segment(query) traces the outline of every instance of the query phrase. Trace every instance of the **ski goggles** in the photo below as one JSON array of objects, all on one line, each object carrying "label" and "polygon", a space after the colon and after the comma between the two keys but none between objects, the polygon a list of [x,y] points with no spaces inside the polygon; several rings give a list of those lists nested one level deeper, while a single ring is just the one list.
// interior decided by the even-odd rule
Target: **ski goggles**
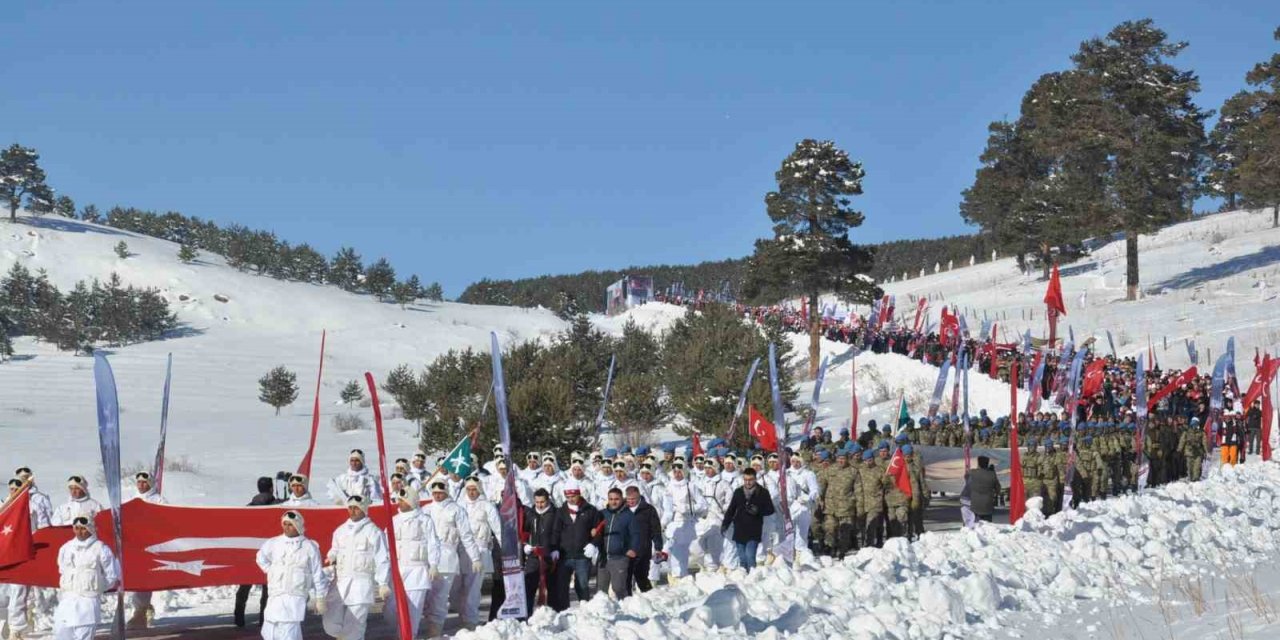
[{"label": "ski goggles", "polygon": [[85,479],[81,476],[77,475],[73,475],[68,478],[68,483],[80,486],[84,486],[86,484]]},{"label": "ski goggles", "polygon": [[27,475],[33,475],[32,471],[29,467],[20,467],[15,470],[14,474],[18,476],[26,474]]},{"label": "ski goggles", "polygon": [[302,519],[301,513],[291,510],[285,512],[282,516],[283,520],[292,522],[296,523]]},{"label": "ski goggles", "polygon": [[77,516],[72,521],[72,527],[79,527],[90,528],[91,522],[89,518],[84,516]]},{"label": "ski goggles", "polygon": [[135,480],[142,480],[149,481],[152,479],[151,474],[145,471],[142,471],[135,474]]}]

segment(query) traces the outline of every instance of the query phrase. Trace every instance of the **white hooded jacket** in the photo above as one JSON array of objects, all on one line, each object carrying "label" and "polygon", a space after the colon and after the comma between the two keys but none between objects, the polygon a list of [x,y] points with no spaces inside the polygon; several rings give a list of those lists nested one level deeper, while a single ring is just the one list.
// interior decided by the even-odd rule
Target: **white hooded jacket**
[{"label": "white hooded jacket", "polygon": [[375,584],[385,586],[390,585],[390,563],[388,549],[384,533],[366,516],[357,522],[347,520],[334,531],[331,547],[327,555],[328,560],[336,564],[335,583],[343,602],[347,605],[373,604],[375,600]]}]

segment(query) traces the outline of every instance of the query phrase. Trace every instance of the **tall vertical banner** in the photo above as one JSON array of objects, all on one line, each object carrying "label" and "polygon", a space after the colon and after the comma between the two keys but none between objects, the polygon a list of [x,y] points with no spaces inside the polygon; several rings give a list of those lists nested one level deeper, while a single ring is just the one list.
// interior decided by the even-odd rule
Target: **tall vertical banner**
[{"label": "tall vertical banner", "polygon": [[1262,411],[1261,436],[1261,459],[1269,462],[1272,458],[1273,450],[1271,439],[1273,425],[1274,411],[1272,391],[1275,378],[1268,382],[1262,392]]},{"label": "tall vertical banner", "polygon": [[371,372],[365,372],[365,379],[370,395],[374,418],[377,446],[379,456],[378,461],[379,479],[385,508],[388,515],[388,523],[385,530],[391,566],[391,576],[394,589],[394,599],[400,640],[411,640],[413,636],[412,631],[412,624],[407,595],[400,570],[394,526],[394,518],[398,510],[394,506],[394,499],[389,489],[382,415],[375,382]]},{"label": "tall vertical banner", "polygon": [[519,510],[515,482],[516,474],[513,462],[505,387],[500,348],[496,332],[491,332],[492,374],[495,411],[499,429],[499,436],[509,471],[502,493],[499,511],[502,524],[501,537],[501,570],[506,596],[497,617],[522,619],[527,617],[525,588],[523,570],[519,555],[520,545],[518,528]]},{"label": "tall vertical banner", "polygon": [[601,407],[597,416],[595,425],[597,436],[602,432],[610,391],[615,369],[616,359],[616,354],[611,356]]},{"label": "tall vertical banner", "polygon": [[[1212,454],[1217,444],[1217,437],[1220,432],[1224,405],[1223,397],[1227,371],[1235,367],[1231,361],[1234,351],[1229,345],[1228,350],[1220,356],[1216,364],[1212,375],[1209,418],[1205,425],[1205,434],[1208,446],[1203,464],[1203,474],[1207,475],[1212,466]],[[1228,345],[1232,344],[1233,339],[1229,339]]]},{"label": "tall vertical banner", "polygon": [[320,420],[320,395],[327,331],[322,331],[322,338],[320,354],[320,362],[318,370],[316,387],[313,408],[313,413],[309,446],[298,468],[298,473],[307,477],[311,478],[311,466]]},{"label": "tall vertical banner", "polygon": [[859,407],[856,384],[856,359],[857,353],[855,352],[854,356],[850,358],[851,370],[851,401],[852,405],[851,410],[851,425],[852,433],[856,436],[858,425]]},{"label": "tall vertical banner", "polygon": [[1147,394],[1145,370],[1143,359],[1137,357],[1134,408],[1136,415],[1136,427],[1134,447],[1135,463],[1137,467],[1137,486],[1139,492],[1146,487],[1149,472],[1149,464],[1143,453],[1148,414]]},{"label": "tall vertical banner", "polygon": [[1063,406],[1070,412],[1070,427],[1067,456],[1067,466],[1064,476],[1063,503],[1062,510],[1070,510],[1074,494],[1072,487],[1076,462],[1076,452],[1075,443],[1077,432],[1078,414],[1078,405],[1081,373],[1083,362],[1087,349],[1078,350],[1072,360],[1066,385],[1067,391],[1067,401]]},{"label": "tall vertical banner", "polygon": [[965,436],[964,447],[964,456],[965,468],[966,474],[971,468],[971,446],[972,438],[968,407],[969,403],[969,387],[968,380],[969,360],[970,356],[964,353],[961,357],[961,377],[963,388],[963,427]]},{"label": "tall vertical banner", "polygon": [[[809,438],[812,426],[816,419],[817,410],[821,391],[824,381],[828,363],[828,357],[824,356],[821,362],[815,383],[811,401],[811,409],[810,414],[804,425],[803,435],[806,440]],[[784,448],[786,441],[782,441]]]},{"label": "tall vertical banner", "polygon": [[1106,332],[1110,350],[1112,357],[1118,359],[1114,341],[1111,331],[1108,329]]},{"label": "tall vertical banner", "polygon": [[1056,334],[1059,315],[1068,315],[1063,299],[1058,265],[1054,264],[1052,270],[1049,283],[1043,300],[1047,308],[1047,315],[1049,326],[1049,350],[1056,350]]},{"label": "tall vertical banner", "polygon": [[951,414],[955,415],[959,413],[960,376],[962,375],[962,367],[967,366],[963,351],[963,348],[958,352],[953,352],[953,364],[956,368],[955,374],[956,378],[952,387],[951,410]]},{"label": "tall vertical banner", "polygon": [[952,358],[948,358],[944,355],[940,368],[938,377],[935,383],[934,392],[928,410],[928,417],[932,420],[936,415],[939,409],[944,391]]},{"label": "tall vertical banner", "polygon": [[167,356],[166,374],[163,390],[159,441],[153,467],[152,475],[154,487],[157,494],[162,494],[165,452],[167,435],[167,422],[169,409],[172,363],[172,353]]},{"label": "tall vertical banner", "polygon": [[[775,345],[770,342],[769,349],[770,383],[775,427],[777,435],[779,458],[779,497],[784,523],[783,535],[778,555],[793,564],[795,559],[795,542],[794,529],[788,496],[787,476],[790,467],[788,450],[786,445],[787,439],[784,408],[781,401]],[[815,389],[815,403],[818,389]],[[825,370],[825,358],[822,369]]]},{"label": "tall vertical banner", "polygon": [[726,439],[728,446],[733,447],[733,440],[737,422],[740,420],[747,404],[747,399],[754,375],[760,362],[760,358],[756,358],[752,363],[750,367],[739,398],[738,403],[727,432]]},{"label": "tall vertical banner", "polygon": [[[101,455],[112,515],[115,550],[122,572],[125,565],[124,554],[124,540],[121,516],[121,481],[119,419],[119,408],[116,385],[111,367],[105,356],[99,353],[95,355],[94,371],[96,392],[98,427]],[[114,622],[114,638],[124,639],[124,589],[117,589],[117,611]],[[121,575],[121,583],[125,578]]]},{"label": "tall vertical banner", "polygon": [[1009,443],[1010,453],[1009,522],[1014,525],[1024,514],[1026,499],[1025,486],[1021,468],[1020,453],[1018,438],[1018,402],[1017,395],[1018,385],[1016,384],[1019,362],[1016,358],[1011,361],[1010,368],[1010,395],[1011,393]]},{"label": "tall vertical banner", "polygon": [[1190,362],[1193,365],[1198,365],[1198,353],[1194,339],[1187,338],[1185,344]]},{"label": "tall vertical banner", "polygon": [[1042,382],[1047,360],[1042,352],[1037,352],[1032,366],[1033,370],[1032,378],[1029,383],[1029,396],[1027,402],[1027,412],[1033,414],[1039,410],[1042,397]]}]

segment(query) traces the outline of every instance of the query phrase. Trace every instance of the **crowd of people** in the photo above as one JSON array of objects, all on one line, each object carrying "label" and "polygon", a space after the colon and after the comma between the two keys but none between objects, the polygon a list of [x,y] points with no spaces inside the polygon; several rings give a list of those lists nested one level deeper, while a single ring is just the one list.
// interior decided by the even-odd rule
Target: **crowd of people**
[{"label": "crowd of people", "polygon": [[[970,418],[944,412],[879,427],[872,419],[861,434],[817,428],[788,452],[730,451],[724,439],[712,439],[701,454],[671,445],[572,452],[564,466],[555,452],[528,453],[522,468],[511,470],[500,447],[469,478],[447,472],[439,459],[431,472],[424,453],[397,460],[389,484],[398,513],[393,518],[399,564],[415,634],[423,621],[427,638],[440,636],[451,610],[469,628],[496,616],[504,601],[498,502],[511,472],[522,513],[519,545],[528,612],[541,605],[561,611],[599,591],[621,599],[664,580],[674,585],[696,571],[745,571],[793,553],[802,561],[818,554],[840,557],[897,536],[920,536],[931,496],[922,453],[928,447],[1007,448],[1013,426],[1007,417],[991,418],[985,410]],[[1136,416],[1136,361],[1089,353],[1085,361],[1103,360],[1101,381],[1076,406],[1074,439],[1070,412],[1028,411],[1017,416],[1021,476],[1028,498],[1038,497],[1046,515],[1072,505],[1181,479],[1198,480],[1212,449],[1218,446],[1223,463],[1234,463],[1260,451],[1261,409],[1258,401],[1240,412],[1241,394],[1232,384],[1225,392],[1221,428],[1207,431],[1211,377],[1192,372],[1151,370],[1146,397],[1156,399],[1140,439]],[[329,636],[359,640],[377,603],[387,602],[383,615],[395,619],[386,534],[368,518],[369,506],[382,500],[380,483],[365,465],[363,451],[352,450],[346,471],[327,481],[324,501],[312,497],[309,477],[292,474],[285,497],[276,497],[272,478],[261,478],[251,506],[284,506],[280,535],[264,544],[256,559],[263,572],[259,620],[264,638],[300,638],[309,599]],[[32,528],[70,524],[76,535],[58,554],[62,580],[56,596],[49,590],[7,584],[0,592],[10,640],[25,637],[40,612],[49,612],[56,638],[89,638],[102,616],[97,596],[116,585],[121,572],[109,548],[97,540],[93,519],[102,506],[90,496],[83,476],[67,479],[68,500],[53,510],[50,498],[33,486],[31,469],[19,468],[9,486],[11,495],[30,485]],[[966,484],[966,496],[978,519],[989,519],[1004,493],[992,462],[981,455]],[[1030,355],[968,341],[978,371],[1008,379],[1012,361],[1018,360],[1020,386],[1029,386]],[[302,507],[344,506],[349,519],[336,530],[324,557],[315,541],[307,539]],[[888,330],[864,341],[869,347],[940,361],[948,356],[933,335],[908,348]],[[149,593],[132,593],[129,627],[147,628],[154,614]],[[1056,356],[1048,355],[1040,398],[1062,403]],[[134,478],[138,499],[163,502],[145,471]],[[243,627],[252,584],[237,591],[234,621]],[[888,472],[899,451],[907,468],[909,492]],[[481,584],[492,582],[490,610],[481,613]],[[783,513],[789,513],[794,534],[788,539]]]}]

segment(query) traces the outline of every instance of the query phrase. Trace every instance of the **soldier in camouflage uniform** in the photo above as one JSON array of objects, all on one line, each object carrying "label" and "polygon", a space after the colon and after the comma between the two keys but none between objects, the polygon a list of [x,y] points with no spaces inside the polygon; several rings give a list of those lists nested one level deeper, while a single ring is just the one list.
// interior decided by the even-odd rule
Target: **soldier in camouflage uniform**
[{"label": "soldier in camouflage uniform", "polygon": [[909,536],[915,539],[924,533],[924,521],[925,511],[928,506],[930,494],[923,464],[920,458],[920,454],[914,450],[914,447],[903,447],[904,453],[908,461],[909,477],[911,481],[912,494],[909,512]]},{"label": "soldier in camouflage uniform", "polygon": [[[886,514],[887,520],[887,538],[907,536],[909,532],[908,528],[911,497],[907,496],[899,487],[893,476],[888,474],[889,466],[885,466],[884,476],[886,480],[885,487]],[[911,446],[908,442],[898,446],[905,448]],[[887,465],[894,465],[893,458],[889,458]]]},{"label": "soldier in camouflage uniform", "polygon": [[863,463],[858,482],[858,501],[865,518],[865,526],[862,545],[881,547],[883,543],[883,533],[885,514],[886,475],[877,467],[873,450],[869,449],[863,452]]},{"label": "soldier in camouflage uniform", "polygon": [[1033,498],[1042,497],[1043,485],[1040,468],[1042,463],[1042,457],[1039,452],[1034,438],[1028,440],[1025,450],[1020,460],[1026,499],[1029,500]]},{"label": "soldier in camouflage uniform", "polygon": [[855,475],[848,462],[848,455],[846,449],[836,453],[836,462],[819,478],[822,510],[824,514],[824,542],[828,552],[840,559],[848,552],[857,548],[856,533],[854,526],[857,504],[857,493],[854,485]]},{"label": "soldier in camouflage uniform", "polygon": [[1193,424],[1188,426],[1184,432],[1182,454],[1186,460],[1187,470],[1187,479],[1191,481],[1199,481],[1201,478],[1204,458],[1207,453],[1206,438],[1204,433],[1193,419]]}]

